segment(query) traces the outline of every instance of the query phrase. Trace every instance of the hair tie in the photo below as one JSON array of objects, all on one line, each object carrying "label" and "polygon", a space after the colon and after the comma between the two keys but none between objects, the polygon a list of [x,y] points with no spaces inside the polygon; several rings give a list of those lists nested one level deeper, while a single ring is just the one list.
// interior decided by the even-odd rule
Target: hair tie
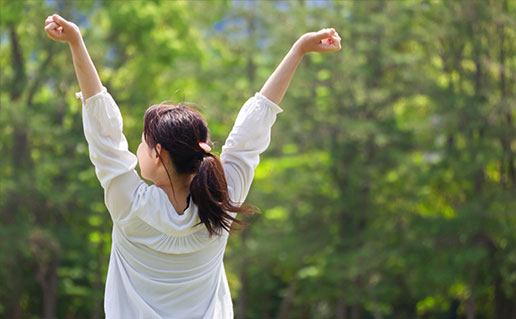
[{"label": "hair tie", "polygon": [[200,148],[201,148],[207,153],[209,153],[211,151],[211,147],[207,144],[203,142],[199,142],[199,144]]}]

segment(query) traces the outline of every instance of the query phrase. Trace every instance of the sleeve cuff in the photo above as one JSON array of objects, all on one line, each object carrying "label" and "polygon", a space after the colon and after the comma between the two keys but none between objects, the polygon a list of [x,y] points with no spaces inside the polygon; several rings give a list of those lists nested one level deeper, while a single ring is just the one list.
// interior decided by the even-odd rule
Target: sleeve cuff
[{"label": "sleeve cuff", "polygon": [[263,95],[258,92],[255,93],[255,98],[258,99],[265,101],[265,103],[275,111],[275,113],[279,113],[283,112],[283,109],[278,105]]},{"label": "sleeve cuff", "polygon": [[107,89],[103,86],[101,91],[93,95],[86,99],[86,102],[83,97],[82,91],[80,92],[75,93],[76,98],[81,100],[84,105],[87,103],[97,99],[107,93]]}]

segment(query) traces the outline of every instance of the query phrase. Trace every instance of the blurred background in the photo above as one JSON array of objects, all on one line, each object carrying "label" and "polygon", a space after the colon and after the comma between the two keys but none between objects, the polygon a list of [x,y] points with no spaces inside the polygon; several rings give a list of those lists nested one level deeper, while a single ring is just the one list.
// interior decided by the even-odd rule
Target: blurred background
[{"label": "blurred background", "polygon": [[46,16],[57,13],[78,24],[103,82],[118,103],[124,118],[124,128],[131,150],[135,153],[143,127],[143,114],[148,106],[166,100],[195,102],[208,121],[216,153],[220,150],[244,101],[258,91],[297,38],[306,32],[333,26],[343,38],[341,52],[305,56],[281,105],[284,109],[273,128],[272,143],[262,158],[248,201],[261,209],[261,214],[249,218],[250,227],[231,236],[224,259],[237,318],[401,318],[516,318],[516,2],[511,0],[417,1],[331,1],[327,0],[265,1],[53,1],[1,0],[0,15],[0,318],[103,318],[103,296],[111,243],[112,221],[106,209],[82,131],[81,106],[73,94],[79,91],[68,46],[48,39],[43,29]]}]

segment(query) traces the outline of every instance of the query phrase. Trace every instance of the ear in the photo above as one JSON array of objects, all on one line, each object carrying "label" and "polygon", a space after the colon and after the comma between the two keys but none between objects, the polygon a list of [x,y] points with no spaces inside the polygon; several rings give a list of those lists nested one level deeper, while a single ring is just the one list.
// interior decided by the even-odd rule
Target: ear
[{"label": "ear", "polygon": [[161,163],[160,159],[160,155],[162,159],[163,157],[163,153],[161,145],[158,143],[153,150],[152,157],[153,162],[157,165]]}]

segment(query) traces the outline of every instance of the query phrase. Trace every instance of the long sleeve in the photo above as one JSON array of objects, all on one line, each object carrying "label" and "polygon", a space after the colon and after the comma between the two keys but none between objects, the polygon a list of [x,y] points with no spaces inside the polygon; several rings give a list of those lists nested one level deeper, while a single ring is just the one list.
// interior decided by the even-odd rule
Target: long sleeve
[{"label": "long sleeve", "polygon": [[246,101],[239,113],[233,128],[222,149],[221,160],[224,168],[231,200],[240,205],[245,201],[251,185],[254,175],[254,171],[259,163],[259,155],[266,150],[270,142],[271,128],[275,121],[277,114],[283,111],[278,105],[259,93],[257,93]]},{"label": "long sleeve", "polygon": [[81,92],[75,94],[82,102],[82,109],[84,133],[89,147],[90,159],[95,167],[96,174],[104,190],[106,206],[115,222],[125,217],[130,211],[131,206],[139,187],[146,186],[135,171],[137,157],[128,150],[128,144],[123,132],[123,122],[120,110],[111,96],[104,87],[102,91],[84,101]]}]

